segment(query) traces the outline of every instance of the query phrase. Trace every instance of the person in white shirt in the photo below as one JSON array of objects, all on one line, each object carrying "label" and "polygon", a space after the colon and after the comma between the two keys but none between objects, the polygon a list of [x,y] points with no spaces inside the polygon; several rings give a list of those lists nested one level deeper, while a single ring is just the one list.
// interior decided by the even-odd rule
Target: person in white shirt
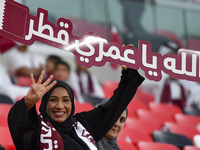
[{"label": "person in white shirt", "polygon": [[29,51],[27,46],[19,43],[17,43],[17,46],[11,49],[3,54],[5,58],[6,64],[7,69],[9,74],[16,84],[17,84],[17,77],[20,76],[29,76],[31,72],[32,73],[34,74],[34,77],[38,78],[40,74],[40,73],[44,68],[45,60],[42,56],[38,54],[32,53]]},{"label": "person in white shirt", "polygon": [[[89,102],[86,100],[93,99],[91,98],[95,99],[100,102],[103,98],[104,100],[104,93],[101,86],[100,82],[98,80],[95,75],[91,74],[86,67],[80,66],[76,61],[76,70],[70,73],[69,83],[74,90],[75,90],[77,94],[82,96],[83,100]],[[96,103],[91,102],[95,105]]]},{"label": "person in white shirt", "polygon": [[0,61],[0,94],[2,94],[8,96],[13,102],[14,103],[18,97],[26,95],[27,91],[28,93],[29,87],[21,87],[13,84],[10,78],[8,73],[7,73],[6,69],[2,64]]}]

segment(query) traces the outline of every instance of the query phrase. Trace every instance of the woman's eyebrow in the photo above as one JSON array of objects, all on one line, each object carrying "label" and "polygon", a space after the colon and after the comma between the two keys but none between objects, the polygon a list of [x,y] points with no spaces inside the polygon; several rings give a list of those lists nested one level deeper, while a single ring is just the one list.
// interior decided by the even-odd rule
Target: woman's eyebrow
[{"label": "woman's eyebrow", "polygon": [[122,119],[126,119],[126,117],[121,117]]},{"label": "woman's eyebrow", "polygon": [[52,96],[54,95],[50,96],[50,98],[53,97],[57,98],[57,96]]},{"label": "woman's eyebrow", "polygon": [[68,98],[69,97],[70,99],[70,96],[63,96],[63,98]]}]

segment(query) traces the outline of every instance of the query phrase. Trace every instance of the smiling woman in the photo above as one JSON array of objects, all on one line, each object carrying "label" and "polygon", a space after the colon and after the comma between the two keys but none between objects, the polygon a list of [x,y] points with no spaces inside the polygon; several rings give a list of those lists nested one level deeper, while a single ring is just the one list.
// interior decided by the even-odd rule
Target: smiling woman
[{"label": "smiling woman", "polygon": [[[117,142],[117,138],[119,134],[123,128],[125,124],[128,114],[128,109],[126,108],[116,122],[113,126],[103,138],[98,142],[97,141],[97,146],[98,150],[121,150],[120,147]],[[99,104],[102,105],[108,102],[109,100],[110,99],[106,99],[104,100]]]},{"label": "smiling woman", "polygon": [[57,87],[52,93],[49,98],[49,99],[47,103],[46,110],[47,114],[51,119],[57,123],[61,123],[63,122],[70,116],[72,107],[71,99],[68,92],[65,88],[61,87]]},{"label": "smiling woman", "polygon": [[[58,80],[51,82],[53,76],[50,76],[43,84],[42,82],[44,74],[44,70],[41,74],[36,84],[32,73],[31,78],[32,83],[29,91],[23,99],[15,103],[15,104],[11,109],[8,116],[8,121],[9,127],[13,141],[17,149],[24,150],[43,150],[47,149],[52,150],[66,150],[64,149],[73,150],[97,150],[96,143],[108,133],[110,132],[110,138],[115,138],[121,130],[124,123],[125,117],[123,112],[133,97],[139,85],[143,82],[144,78],[135,70],[123,66],[122,76],[118,87],[115,91],[113,95],[107,103],[100,105],[92,110],[91,111],[78,113],[74,115],[75,108],[74,101],[74,95],[72,89],[66,82]],[[36,110],[35,105],[41,98],[40,114],[38,117]]]}]

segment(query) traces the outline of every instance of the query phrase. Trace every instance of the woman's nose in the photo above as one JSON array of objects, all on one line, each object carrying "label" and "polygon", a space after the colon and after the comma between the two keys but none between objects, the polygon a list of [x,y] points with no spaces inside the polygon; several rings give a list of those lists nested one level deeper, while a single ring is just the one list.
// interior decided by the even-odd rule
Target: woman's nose
[{"label": "woman's nose", "polygon": [[64,106],[62,102],[63,101],[58,101],[57,105],[56,106],[57,109],[61,109],[65,107]]},{"label": "woman's nose", "polygon": [[115,126],[119,126],[120,120],[118,119],[115,124]]}]

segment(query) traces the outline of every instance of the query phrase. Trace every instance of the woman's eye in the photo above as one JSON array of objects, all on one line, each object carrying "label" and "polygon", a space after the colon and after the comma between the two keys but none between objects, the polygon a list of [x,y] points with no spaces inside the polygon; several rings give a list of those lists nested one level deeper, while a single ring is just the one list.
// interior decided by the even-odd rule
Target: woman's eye
[{"label": "woman's eye", "polygon": [[69,99],[65,99],[62,101],[67,102],[69,101]]},{"label": "woman's eye", "polygon": [[121,124],[122,123],[125,123],[125,119],[120,119]]},{"label": "woman's eye", "polygon": [[58,100],[55,99],[51,99],[48,101],[54,102]]}]

